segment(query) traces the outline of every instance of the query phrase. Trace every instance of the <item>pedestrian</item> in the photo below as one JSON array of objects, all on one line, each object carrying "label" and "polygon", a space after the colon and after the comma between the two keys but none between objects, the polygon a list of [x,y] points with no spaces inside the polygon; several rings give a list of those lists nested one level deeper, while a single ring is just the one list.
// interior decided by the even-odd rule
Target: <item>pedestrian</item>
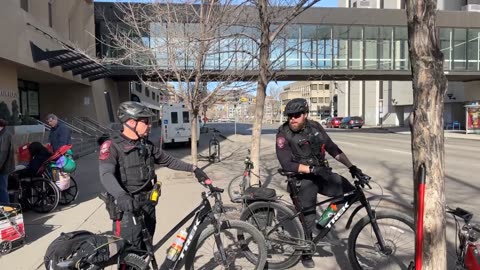
[{"label": "pedestrian", "polygon": [[156,202],[151,200],[156,196],[150,196],[155,192],[159,192],[159,186],[155,172],[155,164],[181,171],[193,172],[200,183],[210,178],[201,169],[191,164],[186,163],[171,156],[147,139],[153,114],[147,107],[138,102],[128,101],[119,105],[117,115],[123,127],[121,131],[114,131],[111,137],[101,144],[99,154],[99,169],[101,182],[109,195],[106,199],[108,211],[113,222],[113,231],[116,235],[128,240],[139,248],[144,248],[142,238],[140,223],[133,222],[134,218],[132,212],[138,209],[143,215],[147,229],[152,237],[155,231],[156,221],[155,208]]},{"label": "pedestrian", "polygon": [[12,135],[8,132],[6,128],[7,124],[7,121],[3,119],[0,119],[0,204],[9,203],[8,186],[8,175],[15,170],[14,159],[14,152],[12,142]]},{"label": "pedestrian", "polygon": [[[325,151],[348,168],[353,177],[363,177],[362,171],[352,164],[340,148],[332,141],[323,128],[318,122],[308,119],[309,110],[307,101],[302,98],[295,98],[288,102],[285,108],[285,115],[289,118],[279,129],[276,138],[276,151],[277,157],[284,171],[299,173],[297,186],[299,199],[302,206],[302,211],[305,217],[306,235],[308,240],[312,240],[313,236],[312,233],[315,225],[317,196],[318,193],[330,197],[338,196],[354,190],[355,188],[347,179],[337,174],[332,172],[325,157]],[[302,255],[302,263],[305,268],[314,268],[315,266],[311,255],[307,254]],[[337,209],[341,209],[340,205]]]},{"label": "pedestrian", "polygon": [[71,143],[71,131],[67,126],[62,123],[58,121],[58,117],[54,114],[49,114],[47,117],[47,122],[50,127],[51,127],[49,137],[49,143],[51,144],[53,152],[55,152],[63,146],[66,145],[70,145]]}]

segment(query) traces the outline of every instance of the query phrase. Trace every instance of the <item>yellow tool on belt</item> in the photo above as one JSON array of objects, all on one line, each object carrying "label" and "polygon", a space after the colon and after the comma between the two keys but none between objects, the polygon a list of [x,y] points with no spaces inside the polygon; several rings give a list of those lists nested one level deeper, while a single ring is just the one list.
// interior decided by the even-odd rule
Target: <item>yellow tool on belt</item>
[{"label": "yellow tool on belt", "polygon": [[158,200],[161,195],[161,185],[162,185],[160,181],[158,181],[158,182],[154,184],[152,189],[149,194],[149,200],[154,203],[158,203]]}]

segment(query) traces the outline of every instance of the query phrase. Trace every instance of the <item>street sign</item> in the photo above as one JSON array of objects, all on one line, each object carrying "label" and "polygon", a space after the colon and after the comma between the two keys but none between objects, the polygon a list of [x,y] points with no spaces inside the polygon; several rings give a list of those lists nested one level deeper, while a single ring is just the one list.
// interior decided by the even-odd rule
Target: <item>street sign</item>
[{"label": "street sign", "polygon": [[243,103],[248,101],[248,98],[244,97],[241,97],[240,99],[241,100],[239,101]]}]

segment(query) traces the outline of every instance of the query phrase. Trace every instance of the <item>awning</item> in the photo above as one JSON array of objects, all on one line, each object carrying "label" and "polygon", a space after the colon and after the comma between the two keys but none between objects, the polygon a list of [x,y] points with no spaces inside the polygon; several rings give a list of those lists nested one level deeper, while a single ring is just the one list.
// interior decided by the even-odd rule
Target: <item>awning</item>
[{"label": "awning", "polygon": [[73,76],[80,75],[82,79],[88,78],[91,82],[105,77],[109,75],[110,71],[100,64],[92,59],[88,58],[87,56],[72,49],[63,49],[50,51],[41,49],[32,42],[30,42],[33,60],[36,63],[44,60],[48,62],[51,68],[58,66],[61,66],[63,72],[72,71]]}]

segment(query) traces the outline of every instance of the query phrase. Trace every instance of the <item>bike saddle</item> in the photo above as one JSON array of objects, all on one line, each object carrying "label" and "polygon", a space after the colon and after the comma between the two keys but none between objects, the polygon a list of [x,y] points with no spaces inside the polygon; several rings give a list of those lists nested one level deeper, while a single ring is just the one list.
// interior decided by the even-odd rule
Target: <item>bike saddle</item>
[{"label": "bike saddle", "polygon": [[278,169],[278,173],[283,176],[292,177],[298,175],[298,173],[296,172],[286,171],[282,169]]}]

